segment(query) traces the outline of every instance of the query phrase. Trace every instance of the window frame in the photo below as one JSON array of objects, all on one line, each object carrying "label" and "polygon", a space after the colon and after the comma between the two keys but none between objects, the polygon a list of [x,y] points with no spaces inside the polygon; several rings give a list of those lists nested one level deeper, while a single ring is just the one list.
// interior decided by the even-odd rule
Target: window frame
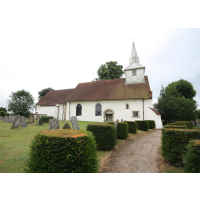
[{"label": "window frame", "polygon": [[137,76],[137,71],[136,70],[132,70],[132,76]]},{"label": "window frame", "polygon": [[[76,108],[76,116],[82,116],[82,105],[80,104],[77,104]],[[77,109],[79,105],[80,105],[80,115],[77,114],[78,112],[77,113],[78,110]]]},{"label": "window frame", "polygon": [[[102,105],[99,103],[98,102],[95,106],[95,116],[96,116],[102,116]],[[96,113],[99,112],[98,110],[97,112],[97,105],[98,107],[99,105],[100,111],[100,114],[96,115],[98,114]]]},{"label": "window frame", "polygon": [[[132,118],[140,118],[140,111],[132,111]],[[135,113],[136,115],[136,112],[138,116],[134,116]]]}]

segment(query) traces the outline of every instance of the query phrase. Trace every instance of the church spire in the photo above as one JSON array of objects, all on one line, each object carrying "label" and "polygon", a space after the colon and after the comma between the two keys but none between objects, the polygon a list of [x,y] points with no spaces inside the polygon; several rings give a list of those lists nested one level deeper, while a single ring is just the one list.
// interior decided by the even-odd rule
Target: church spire
[{"label": "church spire", "polygon": [[133,63],[139,63],[139,57],[138,57],[134,42],[134,39],[133,41],[132,48],[130,57],[129,61],[129,65]]}]

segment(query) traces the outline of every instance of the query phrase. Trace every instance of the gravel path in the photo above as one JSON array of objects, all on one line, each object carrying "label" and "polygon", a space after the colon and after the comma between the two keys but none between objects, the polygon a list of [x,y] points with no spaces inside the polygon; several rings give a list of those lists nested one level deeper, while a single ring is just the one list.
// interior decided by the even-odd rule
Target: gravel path
[{"label": "gravel path", "polygon": [[158,159],[159,159],[159,148],[161,144],[161,130],[150,130],[150,131],[142,133],[135,134],[135,135],[127,139],[120,144],[114,149],[106,160],[103,166],[100,171],[100,173],[159,173],[160,171]]}]

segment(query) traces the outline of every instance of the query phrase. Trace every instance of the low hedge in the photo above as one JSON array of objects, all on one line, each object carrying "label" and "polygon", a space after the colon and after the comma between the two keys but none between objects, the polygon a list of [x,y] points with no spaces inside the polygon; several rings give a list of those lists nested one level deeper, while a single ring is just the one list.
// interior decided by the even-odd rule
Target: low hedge
[{"label": "low hedge", "polygon": [[190,140],[195,139],[200,139],[200,131],[196,130],[184,129],[169,129],[163,128],[162,131],[162,156],[167,160],[175,164],[181,164],[185,153],[186,153],[186,146],[189,142]]},{"label": "low hedge", "polygon": [[97,148],[100,150],[108,150],[113,148],[116,144],[116,138],[117,138],[116,134],[116,130],[114,126],[109,124],[88,124],[87,127],[87,131],[93,132],[92,133],[95,137],[96,142],[97,144]]},{"label": "low hedge", "polygon": [[149,129],[155,129],[156,125],[155,127],[155,121],[153,120],[144,120],[147,121],[149,124]]},{"label": "low hedge", "polygon": [[98,172],[98,161],[96,149],[96,145],[94,137],[90,132],[81,130],[62,129],[58,130],[48,130],[37,133],[31,143],[29,157],[28,161],[26,163],[25,171],[31,173],[81,173]]},{"label": "low hedge", "polygon": [[122,139],[124,139],[128,137],[128,124],[124,122],[118,122],[117,127],[117,138]]},{"label": "low hedge", "polygon": [[137,123],[137,129],[141,130],[148,131],[149,127],[149,123],[148,122],[144,120],[145,121],[136,121]]},{"label": "low hedge", "polygon": [[193,124],[192,121],[175,121],[177,122],[173,122],[173,124],[182,125],[183,125],[183,124],[187,126],[188,129],[192,129],[193,128]]},{"label": "low hedge", "polygon": [[39,121],[39,125],[43,125],[43,117],[42,115]]},{"label": "low hedge", "polygon": [[43,122],[48,123],[49,123],[49,119],[53,119],[55,117],[51,116],[43,116]]},{"label": "low hedge", "polygon": [[184,170],[186,173],[200,173],[200,140],[191,140],[187,146],[186,147],[187,151],[185,157],[185,161],[186,161],[185,165]]},{"label": "low hedge", "polygon": [[131,133],[136,133],[137,131],[137,123],[134,121],[123,121],[128,124],[128,132]]},{"label": "low hedge", "polygon": [[114,123],[115,122],[112,121],[108,122],[108,124],[114,125]]},{"label": "low hedge", "polygon": [[165,125],[164,128],[168,128],[179,129],[187,129],[187,127],[182,125],[183,126],[175,125]]}]

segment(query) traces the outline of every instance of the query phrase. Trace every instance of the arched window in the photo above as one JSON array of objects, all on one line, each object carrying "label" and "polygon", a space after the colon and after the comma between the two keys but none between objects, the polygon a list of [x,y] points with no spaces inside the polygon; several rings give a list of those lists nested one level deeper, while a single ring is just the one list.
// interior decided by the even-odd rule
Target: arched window
[{"label": "arched window", "polygon": [[102,116],[102,107],[100,103],[98,103],[97,105],[96,103],[95,110],[95,116]]},{"label": "arched window", "polygon": [[81,116],[82,114],[82,108],[81,104],[78,104],[76,107],[76,116]]},{"label": "arched window", "polygon": [[129,109],[129,104],[126,104],[126,109]]}]

